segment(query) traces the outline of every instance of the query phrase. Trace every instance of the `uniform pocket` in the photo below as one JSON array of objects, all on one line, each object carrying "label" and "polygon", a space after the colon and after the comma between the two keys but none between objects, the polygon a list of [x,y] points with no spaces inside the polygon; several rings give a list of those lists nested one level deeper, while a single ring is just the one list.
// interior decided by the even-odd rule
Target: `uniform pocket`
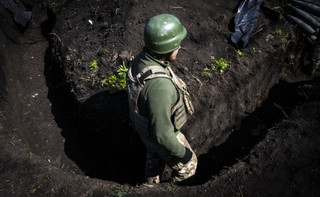
[{"label": "uniform pocket", "polygon": [[187,120],[187,115],[186,110],[184,106],[182,106],[176,110],[174,114],[174,125],[177,130],[180,130],[186,122]]}]

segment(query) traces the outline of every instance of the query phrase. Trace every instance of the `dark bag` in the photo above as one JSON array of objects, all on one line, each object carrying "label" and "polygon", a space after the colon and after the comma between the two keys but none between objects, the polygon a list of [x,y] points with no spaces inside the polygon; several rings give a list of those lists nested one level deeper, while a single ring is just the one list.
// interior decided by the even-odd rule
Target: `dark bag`
[{"label": "dark bag", "polygon": [[245,0],[240,3],[234,22],[235,24],[235,31],[231,36],[231,41],[239,48],[244,48],[247,46],[249,39],[250,35],[255,29],[258,21],[258,17],[260,12],[260,6],[263,1],[264,0]]}]

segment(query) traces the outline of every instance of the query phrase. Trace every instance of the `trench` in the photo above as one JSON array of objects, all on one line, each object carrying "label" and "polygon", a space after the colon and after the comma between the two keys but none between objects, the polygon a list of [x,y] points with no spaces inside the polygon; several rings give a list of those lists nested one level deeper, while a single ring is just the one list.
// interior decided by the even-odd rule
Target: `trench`
[{"label": "trench", "polygon": [[[146,151],[137,134],[133,132],[127,120],[119,123],[118,117],[112,120],[106,120],[102,118],[105,113],[109,113],[107,101],[122,100],[126,100],[126,92],[121,92],[116,95],[111,95],[106,92],[100,93],[87,103],[83,104],[78,104],[69,91],[68,85],[64,84],[63,77],[58,65],[52,67],[52,64],[46,73],[47,80],[54,86],[59,88],[49,88],[49,98],[52,104],[53,112],[57,123],[62,130],[62,136],[66,138],[65,147],[65,154],[76,163],[86,176],[99,179],[113,181],[122,184],[128,183],[134,186],[143,182],[144,167],[145,155]],[[305,81],[301,82],[293,83],[280,82],[271,89],[268,97],[259,108],[242,120],[241,126],[230,135],[227,141],[220,145],[212,148],[205,154],[199,155],[199,162],[196,175],[190,180],[181,185],[199,185],[211,180],[214,176],[218,176],[221,171],[235,164],[240,160],[246,160],[246,157],[255,145],[264,140],[268,130],[288,116],[294,107],[308,100],[303,91],[302,87],[306,84],[312,84],[314,81]],[[94,106],[100,105],[100,108],[88,109]],[[121,109],[126,113],[127,108]],[[48,61],[52,62],[48,54]],[[60,99],[63,94],[63,100]],[[60,79],[56,77],[60,75]]]},{"label": "trench", "polygon": [[[46,37],[49,43],[45,58],[45,74],[48,91],[48,97],[52,105],[52,112],[55,118],[56,123],[62,130],[61,134],[65,139],[64,149],[66,156],[76,164],[85,176],[116,182],[122,184],[136,185],[142,183],[144,179],[144,169],[145,155],[146,151],[137,134],[133,132],[126,114],[128,114],[126,99],[127,97],[126,92],[119,92],[115,94],[110,94],[107,92],[102,92],[93,96],[84,103],[78,103],[65,80],[63,69],[53,56],[52,47],[52,42],[49,35],[55,22],[54,15],[49,13],[49,20],[43,23],[42,28],[43,35]],[[308,100],[301,88],[306,84],[312,84],[314,81],[307,81],[295,83],[288,83],[280,81],[280,83],[274,86],[270,91],[267,99],[263,102],[261,106],[242,120],[241,126],[230,135],[226,142],[218,146],[212,147],[206,154],[198,155],[199,162],[196,175],[191,179],[181,184],[191,186],[205,183],[217,176],[223,170],[235,164],[240,160],[246,160],[246,157],[255,145],[264,140],[265,136],[270,128],[288,116],[293,108],[299,104]],[[122,103],[121,107],[116,109],[108,103],[118,102]],[[105,115],[120,110],[122,115],[107,116]]]},{"label": "trench", "polygon": [[[42,24],[42,32],[49,42],[49,47],[46,52],[45,61],[45,72],[46,84],[48,88],[48,98],[53,106],[51,112],[54,116],[56,124],[61,128],[61,136],[65,138],[64,151],[68,158],[74,162],[81,171],[80,174],[94,178],[111,181],[122,184],[136,185],[142,183],[144,178],[144,169],[145,155],[146,151],[137,134],[132,131],[127,116],[128,112],[126,100],[127,96],[125,92],[119,92],[116,94],[110,94],[107,92],[102,92],[95,95],[83,103],[78,103],[74,96],[70,91],[70,87],[66,82],[63,69],[53,56],[50,35],[55,19],[54,15],[48,12],[48,20]],[[314,80],[292,83],[281,82],[273,87],[270,91],[267,99],[263,102],[261,106],[242,120],[241,126],[230,135],[227,141],[218,146],[212,148],[205,154],[199,155],[199,163],[196,176],[181,185],[199,185],[207,182],[224,170],[241,160],[245,161],[247,156],[255,145],[264,140],[265,136],[270,128],[290,115],[290,111],[296,106],[301,103],[310,101],[304,93],[304,85],[312,85],[315,81],[319,81],[319,77]],[[1,93],[5,93],[5,74],[0,66],[0,80],[1,84],[0,89]],[[109,104],[120,101],[121,105],[115,107]],[[122,113],[105,116],[115,111],[121,111]]]},{"label": "trench", "polygon": [[303,103],[311,102],[304,92],[303,86],[304,87],[312,86],[315,80],[304,81],[293,83],[289,83],[281,81],[273,87],[270,90],[268,97],[257,109],[242,120],[239,129],[235,130],[223,144],[212,148],[205,154],[199,156],[199,165],[197,173],[195,177],[194,184],[202,184],[215,177],[218,176],[221,171],[227,169],[240,161],[246,162],[251,151],[256,145],[264,140],[269,130],[275,126],[276,124],[281,122],[290,116],[291,111],[297,106]]},{"label": "trench", "polygon": [[[64,140],[64,150],[49,156],[64,155],[68,156],[68,161],[62,161],[62,166],[71,171],[70,175],[79,181],[78,176],[95,178],[122,184],[128,184],[135,186],[143,181],[145,155],[146,151],[137,134],[133,132],[126,116],[127,112],[126,93],[122,92],[112,95],[107,92],[101,92],[91,97],[84,103],[79,103],[71,92],[60,64],[53,57],[51,40],[49,35],[55,22],[54,15],[49,13],[49,19],[41,25],[43,33],[50,45],[46,52],[45,61],[45,77],[48,90],[48,98],[51,104],[51,112],[59,129],[55,135]],[[312,102],[306,93],[309,87],[320,83],[320,77],[310,81],[304,81],[293,83],[281,81],[270,90],[268,97],[255,111],[247,115],[241,122],[241,126],[233,132],[223,144],[211,148],[204,154],[198,155],[199,163],[197,172],[194,177],[179,185],[196,186],[201,185],[219,177],[219,174],[241,161],[247,162],[249,154],[257,144],[264,141],[269,129],[289,116],[292,109],[301,103]],[[6,70],[0,66],[0,109],[2,106],[2,102],[7,103],[5,94],[7,90]],[[42,183],[44,181],[36,170],[36,175],[25,176],[29,180],[33,180],[37,176]],[[25,165],[29,168],[42,168],[42,166]],[[121,103],[121,107],[109,105],[116,102]],[[123,112],[106,116],[116,110]],[[51,191],[51,185],[42,188]],[[41,133],[46,134],[51,138],[47,130]],[[33,150],[36,154],[43,149]],[[59,169],[58,175],[65,173]],[[88,179],[91,183],[96,184],[92,179]],[[81,179],[82,184],[88,183]],[[69,186],[62,187],[64,191]],[[56,179],[52,179],[55,185]],[[48,149],[55,147],[44,147]],[[0,110],[0,119],[2,114]],[[96,188],[96,185],[91,187]]]},{"label": "trench", "polygon": [[[102,92],[93,96],[84,103],[78,103],[70,91],[69,84],[65,83],[63,71],[59,63],[54,60],[50,45],[45,56],[45,75],[49,92],[48,97],[52,105],[52,112],[58,125],[62,130],[61,134],[65,139],[65,153],[81,170],[84,175],[94,178],[116,182],[122,184],[136,185],[142,183],[144,179],[144,169],[145,155],[146,151],[137,134],[133,132],[126,114],[128,114],[126,99],[127,97],[126,92],[119,92],[116,94],[110,94],[107,92]],[[289,83],[281,82],[276,85],[270,90],[268,98],[263,102],[261,106],[242,120],[241,126],[230,135],[227,141],[220,145],[212,148],[205,154],[199,155],[199,162],[196,175],[191,179],[181,184],[184,185],[199,185],[207,182],[217,176],[223,170],[235,164],[240,160],[246,160],[246,157],[255,145],[264,140],[265,136],[270,128],[288,116],[293,108],[300,103],[307,101],[307,97],[303,93],[301,87],[305,84],[311,84],[314,82],[310,81],[308,82]],[[51,44],[48,34],[55,20],[53,14],[43,25],[43,33]],[[120,102],[122,107],[115,109],[110,103]],[[105,116],[115,111],[121,111],[123,115]]]}]

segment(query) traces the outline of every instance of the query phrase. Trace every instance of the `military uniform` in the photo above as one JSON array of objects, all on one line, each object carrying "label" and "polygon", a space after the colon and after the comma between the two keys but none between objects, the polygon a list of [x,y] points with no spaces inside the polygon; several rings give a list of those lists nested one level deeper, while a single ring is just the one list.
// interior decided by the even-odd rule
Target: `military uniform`
[{"label": "military uniform", "polygon": [[128,92],[130,117],[132,121],[134,128],[139,134],[147,149],[145,172],[146,179],[148,183],[159,183],[161,174],[164,170],[166,164],[176,172],[171,179],[174,181],[182,181],[194,175],[196,171],[197,163],[197,159],[196,155],[190,146],[187,140],[180,130],[187,120],[187,114],[193,114],[194,110],[191,101],[186,84],[178,77],[174,73],[170,67],[169,61],[174,61],[179,50],[181,41],[185,38],[187,32],[185,28],[175,16],[168,14],[160,14],[149,19],[144,30],[145,49],[130,63],[127,78],[127,88]]},{"label": "military uniform", "polygon": [[[131,116],[135,125],[135,129],[139,134],[147,149],[145,173],[147,178],[152,178],[157,177],[155,182],[158,182],[159,175],[163,172],[166,163],[177,172],[183,168],[185,172],[173,178],[176,181],[181,181],[195,174],[197,159],[185,137],[179,130],[186,121],[188,108],[186,108],[183,94],[176,83],[183,83],[180,78],[178,82],[173,81],[171,75],[178,79],[170,68],[169,62],[161,62],[153,57],[144,50],[136,57],[130,66],[129,71],[129,77],[128,86],[129,94],[133,94],[131,85],[134,83],[143,83],[141,89],[136,98],[130,99],[132,100],[130,109],[132,113],[136,108],[137,118]],[[144,81],[140,80],[141,76],[146,76],[145,73],[152,68],[155,73],[153,77]],[[193,109],[188,110],[193,114]],[[190,166],[185,166],[186,163]],[[179,106],[180,99],[181,101]]]},{"label": "military uniform", "polygon": [[[176,89],[173,83],[169,79],[165,78],[155,78],[146,82],[139,96],[138,103],[139,112],[142,116],[147,117],[150,121],[151,131],[150,135],[160,144],[164,146],[170,153],[168,154],[181,158],[185,155],[185,150],[184,146],[180,144],[176,138],[176,131],[173,124],[171,120],[171,110],[173,106],[174,106],[178,99],[178,94]],[[143,51],[135,60],[133,63],[133,68],[132,72],[133,76],[135,76],[148,66],[157,66],[165,68],[170,65],[167,63],[161,63]]]}]

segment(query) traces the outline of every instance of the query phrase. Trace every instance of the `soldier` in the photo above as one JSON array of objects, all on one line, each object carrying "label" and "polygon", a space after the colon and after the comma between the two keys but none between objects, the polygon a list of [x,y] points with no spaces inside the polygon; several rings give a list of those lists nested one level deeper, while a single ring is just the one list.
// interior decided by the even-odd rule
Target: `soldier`
[{"label": "soldier", "polygon": [[160,14],[149,19],[145,26],[144,33],[144,38],[145,46],[143,50],[129,65],[129,69],[127,79],[127,86],[129,101],[130,116],[135,130],[139,135],[147,150],[145,170],[145,175],[147,183],[159,183],[166,164],[174,171],[172,179],[175,182],[184,181],[195,174],[197,165],[197,158],[185,137],[180,131],[187,119],[187,114],[192,114],[194,111],[186,85],[181,79],[174,74],[170,67],[169,63],[175,60],[179,51],[181,41],[185,38],[187,31],[176,16],[168,14]]}]

